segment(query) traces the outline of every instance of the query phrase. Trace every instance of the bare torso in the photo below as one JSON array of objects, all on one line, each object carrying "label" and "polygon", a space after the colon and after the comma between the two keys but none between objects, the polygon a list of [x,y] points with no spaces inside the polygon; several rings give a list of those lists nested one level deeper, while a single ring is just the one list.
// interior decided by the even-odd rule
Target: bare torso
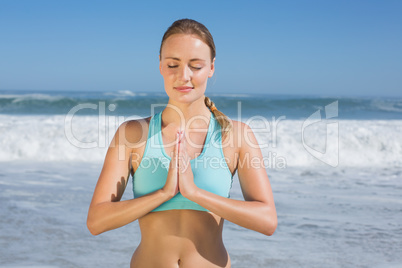
[{"label": "bare torso", "polygon": [[[158,268],[164,267],[169,268],[207,268],[230,267],[230,259],[222,240],[222,234],[224,219],[212,213],[193,210],[169,210],[167,211],[151,212],[139,219],[139,223],[141,231],[141,241],[134,253],[131,262],[131,268],[153,267]],[[142,135],[143,144],[132,151],[138,156],[136,161],[132,162],[133,172],[137,169],[144,152],[146,139],[148,130],[149,119],[147,117],[145,127],[143,129],[145,135]],[[235,159],[236,151],[231,145],[223,148],[224,155],[229,159],[228,166],[232,174],[236,171]],[[176,133],[163,125],[162,132],[163,144],[172,144],[174,137],[169,137],[169,133]],[[193,142],[197,144],[204,144],[206,133],[196,134],[190,133]],[[188,146],[189,154],[195,157],[201,152],[202,148],[195,148]],[[165,145],[165,151],[169,154],[173,151],[173,146],[169,147]]]},{"label": "bare torso", "polygon": [[189,267],[195,268],[200,267],[206,268],[230,267],[230,261],[229,256],[223,244],[222,237],[223,219],[211,213],[192,210],[170,210],[150,213],[140,219],[139,222],[141,230],[141,242],[133,255],[130,268],[149,267],[161,268],[159,267],[174,268],[180,267],[184,268]]}]

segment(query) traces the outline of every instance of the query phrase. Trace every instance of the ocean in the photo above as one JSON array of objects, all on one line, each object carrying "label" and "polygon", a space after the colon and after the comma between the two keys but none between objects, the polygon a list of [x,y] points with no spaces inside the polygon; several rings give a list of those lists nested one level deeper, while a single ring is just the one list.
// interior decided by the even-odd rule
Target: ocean
[{"label": "ocean", "polygon": [[[402,98],[370,97],[347,97],[267,95],[259,94],[208,94],[219,109],[233,119],[243,121],[251,126],[261,147],[267,172],[272,186],[278,217],[278,228],[271,238],[225,221],[224,241],[234,267],[402,267],[402,107]],[[133,252],[141,239],[137,222],[95,237],[86,228],[87,211],[109,142],[118,126],[126,120],[148,116],[162,109],[168,100],[165,93],[139,93],[128,91],[94,92],[55,92],[9,91],[1,90],[0,98],[0,267],[12,268],[97,267],[128,267]],[[243,199],[236,174],[230,198]],[[122,199],[133,198],[130,182]]]}]

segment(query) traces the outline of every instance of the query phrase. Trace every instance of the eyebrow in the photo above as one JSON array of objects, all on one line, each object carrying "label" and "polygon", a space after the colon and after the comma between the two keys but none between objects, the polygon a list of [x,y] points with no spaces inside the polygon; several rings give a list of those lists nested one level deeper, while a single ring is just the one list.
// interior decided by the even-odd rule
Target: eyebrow
[{"label": "eyebrow", "polygon": [[[172,59],[177,61],[181,61],[181,59],[174,57],[165,57],[165,59]],[[193,58],[195,59],[191,59],[190,62],[197,61],[204,61],[205,63],[205,60],[197,58]]]}]

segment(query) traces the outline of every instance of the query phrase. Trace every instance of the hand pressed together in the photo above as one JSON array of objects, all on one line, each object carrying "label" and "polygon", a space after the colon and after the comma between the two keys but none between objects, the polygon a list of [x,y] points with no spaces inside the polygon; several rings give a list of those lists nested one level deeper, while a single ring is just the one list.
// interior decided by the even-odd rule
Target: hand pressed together
[{"label": "hand pressed together", "polygon": [[179,131],[176,135],[175,147],[174,148],[170,163],[169,168],[167,179],[163,189],[171,197],[175,196],[180,190],[181,194],[186,197],[190,197],[197,190],[197,186],[195,184],[190,162],[190,158],[187,152],[186,147],[186,141],[184,131]]},{"label": "hand pressed together", "polygon": [[187,152],[186,145],[186,137],[184,132],[180,133],[180,138],[178,144],[178,168],[179,186],[179,190],[184,197],[190,198],[195,192],[198,189],[194,182],[194,176],[191,168],[190,157]]}]

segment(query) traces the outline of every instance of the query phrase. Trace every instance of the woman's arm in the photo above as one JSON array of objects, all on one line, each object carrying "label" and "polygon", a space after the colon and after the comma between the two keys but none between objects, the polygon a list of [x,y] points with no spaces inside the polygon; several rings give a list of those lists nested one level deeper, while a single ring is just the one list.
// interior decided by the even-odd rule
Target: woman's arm
[{"label": "woman's arm", "polygon": [[[180,180],[180,191],[184,196],[216,214],[234,223],[246,228],[257,231],[266,235],[272,235],[277,227],[277,216],[272,192],[268,177],[264,166],[262,154],[255,137],[250,128],[246,124],[238,123],[233,125],[235,134],[232,137],[241,141],[238,152],[238,162],[237,167],[240,184],[245,201],[231,199],[220,196],[196,187],[192,180],[187,178],[193,174],[189,174],[189,170],[182,170],[179,166],[179,171],[183,174]],[[187,183],[182,183],[181,179],[185,173]],[[179,155],[186,153],[179,149]]]},{"label": "woman's arm", "polygon": [[171,167],[169,170],[167,183],[164,188],[144,196],[130,200],[120,201],[126,187],[131,165],[130,160],[130,154],[133,153],[133,145],[137,146],[142,140],[144,124],[137,121],[131,121],[122,124],[117,131],[107,152],[103,168],[99,177],[88,212],[87,225],[90,232],[94,235],[110,230],[118,228],[138,219],[171,198],[176,194],[177,182],[177,170],[175,161],[171,161]]}]

